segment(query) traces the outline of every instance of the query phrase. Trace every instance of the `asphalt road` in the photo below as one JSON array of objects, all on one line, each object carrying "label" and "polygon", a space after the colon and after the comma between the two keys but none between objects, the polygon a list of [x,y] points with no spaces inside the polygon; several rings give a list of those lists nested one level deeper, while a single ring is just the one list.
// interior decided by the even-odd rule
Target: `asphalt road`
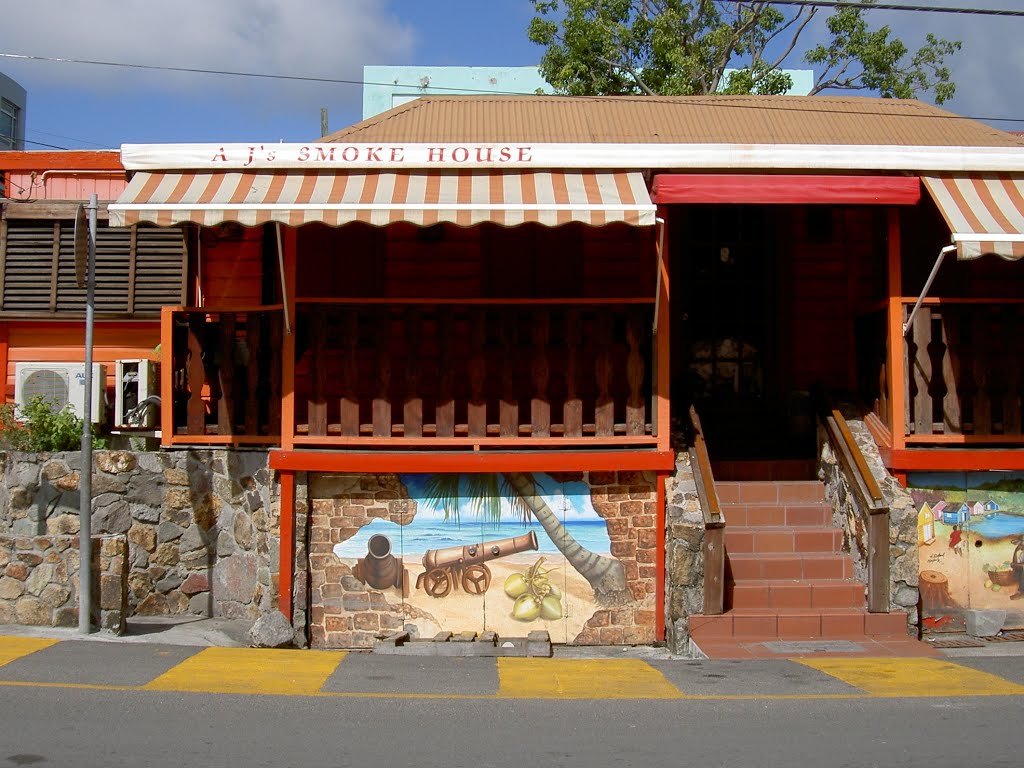
[{"label": "asphalt road", "polygon": [[450,768],[593,766],[824,766],[1019,766],[1024,748],[1024,656],[893,659],[814,658],[732,662],[609,657],[536,659],[424,658],[351,653],[82,642],[0,637],[0,768],[4,766],[444,766]]}]

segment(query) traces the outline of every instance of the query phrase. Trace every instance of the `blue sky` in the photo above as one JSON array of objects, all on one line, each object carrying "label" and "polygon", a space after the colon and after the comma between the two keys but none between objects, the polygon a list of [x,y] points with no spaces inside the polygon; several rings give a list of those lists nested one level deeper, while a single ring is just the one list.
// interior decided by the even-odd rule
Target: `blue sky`
[{"label": "blue sky", "polygon": [[[543,51],[525,38],[533,7],[528,0],[181,0],[169,4],[146,0],[93,0],[87,4],[58,0],[34,0],[28,3],[5,2],[0,27],[0,53],[348,80],[353,83],[312,83],[0,58],[0,70],[28,89],[27,148],[118,148],[122,143],[304,141],[319,137],[321,107],[328,108],[331,131],[359,120],[363,65],[523,66],[536,63]],[[962,114],[982,118],[1022,118],[1018,123],[992,122],[1005,130],[1024,130],[1024,46],[1019,45],[1024,19],[876,11],[878,23],[889,23],[911,46],[928,31],[965,42],[953,65],[960,92],[946,107]],[[934,5],[1019,8],[1019,0],[930,0]]]}]

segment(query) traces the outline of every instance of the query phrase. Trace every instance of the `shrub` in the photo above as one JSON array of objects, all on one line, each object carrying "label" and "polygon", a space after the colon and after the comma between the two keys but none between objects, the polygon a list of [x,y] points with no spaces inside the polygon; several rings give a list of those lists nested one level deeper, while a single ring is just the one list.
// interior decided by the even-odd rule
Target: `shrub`
[{"label": "shrub", "polygon": [[[62,409],[55,409],[54,402],[40,395],[30,399],[29,403],[20,409],[14,404],[10,403],[0,406],[0,447],[9,450],[36,452],[55,452],[80,450],[83,426],[82,420],[75,415],[70,406],[66,406]],[[103,448],[104,441],[97,438],[93,427],[94,447]]]}]

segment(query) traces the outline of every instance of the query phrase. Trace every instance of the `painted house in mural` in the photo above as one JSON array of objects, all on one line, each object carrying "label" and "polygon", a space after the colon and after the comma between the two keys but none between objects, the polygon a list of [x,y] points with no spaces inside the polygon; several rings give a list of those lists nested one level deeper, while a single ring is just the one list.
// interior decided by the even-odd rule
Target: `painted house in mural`
[{"label": "painted house in mural", "polygon": [[[363,646],[394,629],[545,628],[564,643],[650,643],[681,622],[698,644],[741,629],[754,612],[772,617],[758,631],[792,638],[905,632],[907,615],[866,612],[864,590],[826,513],[812,533],[790,529],[794,519],[734,514],[728,523],[720,604],[704,611],[666,596],[666,485],[676,473],[677,450],[699,435],[711,457],[704,478],[740,501],[745,480],[787,477],[815,500],[816,421],[812,390],[855,393],[889,470],[900,479],[917,470],[1024,469],[1020,403],[1021,271],[1023,145],[1020,139],[919,102],[822,97],[604,98],[434,96],[415,100],[308,145],[125,145],[120,156],[131,181],[109,210],[111,227],[139,239],[170,231],[185,247],[179,296],[160,308],[161,442],[166,450],[202,444],[266,449],[281,491],[280,603],[320,646]],[[798,613],[756,603],[782,580],[794,583],[806,604]],[[786,538],[789,554],[762,548]]]}]

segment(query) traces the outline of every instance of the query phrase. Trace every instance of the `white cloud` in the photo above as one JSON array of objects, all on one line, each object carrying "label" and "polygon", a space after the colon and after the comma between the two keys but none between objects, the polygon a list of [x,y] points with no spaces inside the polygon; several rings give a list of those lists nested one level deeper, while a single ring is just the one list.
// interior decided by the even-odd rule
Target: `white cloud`
[{"label": "white cloud", "polygon": [[[363,64],[404,59],[415,43],[414,31],[389,11],[387,2],[366,3],[359,0],[178,0],[174,4],[146,0],[94,0],[88,3],[69,3],[65,0],[35,0],[23,3],[6,3],[3,13],[3,51],[42,56],[175,67],[360,80]],[[326,93],[347,93],[345,101],[359,101],[359,86],[306,84],[297,81],[213,76],[83,65],[2,60],[0,67],[30,90],[58,85],[101,91],[124,91],[129,97],[144,91],[241,100],[260,98],[266,106],[298,105]]]}]

